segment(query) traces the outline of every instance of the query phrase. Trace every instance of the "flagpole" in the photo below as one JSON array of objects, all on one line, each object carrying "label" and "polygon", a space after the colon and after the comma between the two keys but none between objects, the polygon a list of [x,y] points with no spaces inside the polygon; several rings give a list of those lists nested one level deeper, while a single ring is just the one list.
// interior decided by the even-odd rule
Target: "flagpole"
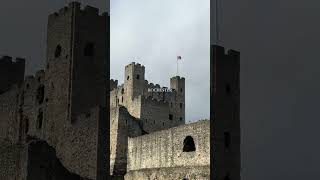
[{"label": "flagpole", "polygon": [[177,61],[177,76],[179,76],[178,69],[178,57],[176,61]]}]

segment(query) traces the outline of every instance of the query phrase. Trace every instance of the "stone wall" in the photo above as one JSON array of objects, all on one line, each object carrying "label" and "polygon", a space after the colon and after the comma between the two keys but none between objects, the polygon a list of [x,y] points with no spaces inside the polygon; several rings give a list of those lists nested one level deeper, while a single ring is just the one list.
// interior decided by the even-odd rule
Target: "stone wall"
[{"label": "stone wall", "polygon": [[[199,121],[195,123],[184,125],[166,130],[159,131],[149,134],[134,138],[129,138],[128,143],[128,171],[137,170],[148,168],[178,167],[183,166],[208,166],[210,163],[210,121]],[[193,140],[195,148],[195,151],[183,152],[186,136],[191,136]],[[186,143],[189,145],[189,142]]]},{"label": "stone wall", "polygon": [[44,138],[44,127],[46,124],[45,118],[46,106],[46,100],[44,96],[45,90],[45,85],[44,87],[45,81],[45,73],[42,69],[42,71],[38,71],[35,76],[27,76],[23,84],[22,89],[22,102],[21,102],[23,117],[22,121],[24,121],[24,123],[28,123],[28,126],[26,131],[29,136],[37,137],[40,138]]},{"label": "stone wall", "polygon": [[142,135],[143,131],[140,124],[140,120],[137,119],[129,114],[126,108],[122,106],[118,106],[111,109],[110,114],[111,118],[110,141],[111,154],[110,155],[110,171],[113,176],[123,176],[127,170],[127,159],[128,141],[128,137],[136,137]]},{"label": "stone wall", "polygon": [[60,138],[64,141],[60,141],[58,146],[56,148],[57,156],[61,161],[64,166],[71,172],[90,179],[96,179],[97,158],[97,154],[98,122],[104,120],[99,111],[104,110],[99,107],[96,107],[89,110],[85,113],[78,116],[77,121],[70,126],[66,126],[64,129],[64,135]]},{"label": "stone wall", "polygon": [[144,169],[140,170],[130,171],[125,175],[125,180],[209,180],[210,178],[210,166],[193,166],[191,167],[178,167],[160,168]]},{"label": "stone wall", "polygon": [[142,96],[141,99],[141,111],[140,118],[143,124],[143,128],[146,132],[150,133],[156,131],[169,128],[173,126],[173,124],[174,124],[172,120],[169,120],[169,104],[168,102],[160,101],[151,97],[146,97]]},{"label": "stone wall", "polygon": [[21,114],[19,110],[20,100],[20,87],[17,86],[19,85],[11,86],[11,87],[12,88],[4,93],[0,94],[0,140],[5,139],[9,140],[10,142],[15,143],[19,141],[20,129],[20,124]]},{"label": "stone wall", "polygon": [[16,180],[25,179],[27,171],[26,172],[27,151],[27,147],[22,144],[16,144],[6,140],[1,139],[0,142],[0,155],[1,153],[0,160],[0,179],[3,180]]},{"label": "stone wall", "polygon": [[64,179],[73,180],[91,180],[91,179],[80,177],[79,175],[72,173],[65,168],[60,161],[56,156],[56,152],[55,149],[50,146],[44,141],[36,140],[32,140],[29,144],[28,142],[27,154],[28,158],[26,167],[28,167],[27,174],[25,177],[19,179],[33,180],[37,179],[38,180],[60,180]]}]

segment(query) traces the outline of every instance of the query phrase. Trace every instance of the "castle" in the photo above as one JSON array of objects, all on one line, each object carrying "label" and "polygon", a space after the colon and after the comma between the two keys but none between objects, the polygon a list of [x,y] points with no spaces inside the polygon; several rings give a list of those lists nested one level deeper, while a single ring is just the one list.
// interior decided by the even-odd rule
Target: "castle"
[{"label": "castle", "polygon": [[[97,8],[87,6],[82,9],[80,3],[72,2],[58,12],[51,14],[48,19],[46,68],[31,76],[24,77],[25,60],[21,58],[14,60],[7,55],[0,59],[0,145],[0,179],[9,180],[48,180],[77,180],[132,179],[210,179],[210,157],[216,159],[214,174],[222,174],[216,179],[240,179],[240,140],[238,79],[239,53],[231,50],[227,55],[222,47],[213,47],[223,61],[214,61],[219,69],[216,73],[215,96],[219,96],[217,100],[215,113],[215,118],[227,119],[214,128],[217,133],[214,151],[210,151],[210,120],[203,120],[185,125],[185,78],[177,76],[170,78],[170,88],[147,82],[145,78],[145,66],[133,62],[125,67],[124,83],[119,86],[117,80],[110,80],[107,70],[109,66],[109,34],[110,18],[107,13],[100,14]],[[224,63],[227,58],[229,63]],[[232,111],[227,110],[232,106]]]}]

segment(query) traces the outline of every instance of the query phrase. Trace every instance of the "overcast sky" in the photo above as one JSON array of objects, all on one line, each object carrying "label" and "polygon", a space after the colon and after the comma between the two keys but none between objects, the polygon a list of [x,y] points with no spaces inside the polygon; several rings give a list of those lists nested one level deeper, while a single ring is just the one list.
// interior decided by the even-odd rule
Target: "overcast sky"
[{"label": "overcast sky", "polygon": [[221,44],[227,48],[232,48],[241,51],[241,100],[242,160],[243,180],[283,180],[320,179],[320,146],[319,142],[320,132],[319,104],[320,100],[320,85],[319,81],[320,73],[320,56],[319,52],[320,32],[320,1],[314,0],[271,0],[265,1],[243,0],[220,0]]},{"label": "overcast sky", "polygon": [[150,82],[159,84],[168,87],[170,86],[170,78],[177,74],[176,60],[178,55],[182,56],[182,61],[179,62],[179,75],[185,77],[186,87],[186,121],[194,121],[205,118],[209,120],[210,104],[210,90],[209,88],[210,74],[210,1],[208,0],[142,0],[111,0],[111,7],[110,11],[111,17],[111,78],[118,79],[122,84],[124,79],[124,66],[134,61],[144,65],[146,71],[145,78]]}]

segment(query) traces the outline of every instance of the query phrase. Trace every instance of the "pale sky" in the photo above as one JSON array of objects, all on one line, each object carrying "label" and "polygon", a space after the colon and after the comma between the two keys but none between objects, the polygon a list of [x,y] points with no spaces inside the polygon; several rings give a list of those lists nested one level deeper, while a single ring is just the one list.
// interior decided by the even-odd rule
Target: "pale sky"
[{"label": "pale sky", "polygon": [[186,81],[186,122],[190,121],[194,121],[205,118],[209,119],[210,109],[210,48],[210,11],[209,0],[116,0],[111,0],[110,10],[111,20],[111,78],[119,80],[119,83],[123,83],[124,73],[124,66],[134,61],[143,64],[146,68],[146,79],[150,82],[159,84],[163,86],[169,87],[170,77],[176,76],[176,59],[177,55],[182,56],[182,60],[179,64],[179,75],[185,77]]}]

